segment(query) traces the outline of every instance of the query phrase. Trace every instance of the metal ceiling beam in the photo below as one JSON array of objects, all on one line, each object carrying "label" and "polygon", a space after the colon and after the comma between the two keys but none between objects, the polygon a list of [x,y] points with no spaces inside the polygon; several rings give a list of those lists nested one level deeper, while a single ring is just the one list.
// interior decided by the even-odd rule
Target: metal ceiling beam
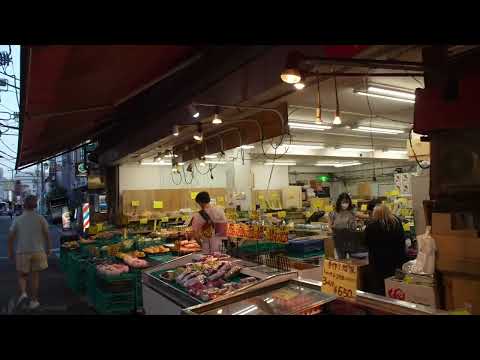
[{"label": "metal ceiling beam", "polygon": [[311,66],[320,65],[338,65],[350,67],[364,67],[372,69],[398,70],[411,71],[424,71],[424,63],[407,61],[387,60],[363,59],[348,59],[336,58],[314,57],[303,57],[300,63]]}]

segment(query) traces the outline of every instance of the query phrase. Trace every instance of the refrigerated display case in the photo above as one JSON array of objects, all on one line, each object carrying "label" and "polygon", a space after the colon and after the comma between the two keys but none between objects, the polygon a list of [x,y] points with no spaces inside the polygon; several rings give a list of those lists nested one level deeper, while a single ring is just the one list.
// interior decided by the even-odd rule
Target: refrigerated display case
[{"label": "refrigerated display case", "polygon": [[217,301],[247,290],[248,289],[254,289],[260,286],[267,286],[278,281],[282,281],[287,278],[294,278],[298,276],[297,271],[280,271],[261,266],[255,263],[235,258],[229,258],[229,261],[242,267],[239,277],[254,277],[256,281],[245,285],[238,289],[221,296],[214,300],[210,301],[205,301],[194,295],[174,281],[170,281],[167,277],[167,273],[193,262],[197,258],[203,254],[189,254],[159,265],[147,270],[142,273],[142,282],[143,304],[146,315],[169,315],[180,314],[183,309],[193,306]]},{"label": "refrigerated display case", "polygon": [[426,315],[445,314],[445,312],[428,307],[357,291],[356,297],[349,299],[322,292],[320,282],[295,279],[287,279],[270,285],[259,286],[214,302],[194,306],[184,309],[182,313],[192,315]]}]

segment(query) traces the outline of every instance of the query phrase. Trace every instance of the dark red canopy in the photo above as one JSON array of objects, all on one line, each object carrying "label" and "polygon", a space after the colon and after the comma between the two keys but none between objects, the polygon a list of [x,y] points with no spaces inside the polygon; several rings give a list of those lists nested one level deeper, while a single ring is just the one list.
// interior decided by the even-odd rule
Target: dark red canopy
[{"label": "dark red canopy", "polygon": [[28,165],[81,143],[94,135],[109,123],[117,105],[158,81],[174,68],[194,56],[196,48],[188,46],[22,46],[22,73],[21,130],[17,163],[17,167]]},{"label": "dark red canopy", "polygon": [[[178,67],[195,59],[199,49],[191,46],[140,46],[110,45],[88,46],[23,46],[21,52],[22,77],[21,84],[20,119],[20,136],[18,148],[17,168],[32,164],[74,147],[111,127],[117,106],[159,81]],[[324,55],[328,57],[353,57],[369,46],[362,45],[325,46]]]}]

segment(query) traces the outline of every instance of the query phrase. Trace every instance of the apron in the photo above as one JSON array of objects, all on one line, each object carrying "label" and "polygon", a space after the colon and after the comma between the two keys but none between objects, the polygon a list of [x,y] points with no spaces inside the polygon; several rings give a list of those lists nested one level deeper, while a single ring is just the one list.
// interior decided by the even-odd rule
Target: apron
[{"label": "apron", "polygon": [[215,252],[220,252],[222,243],[221,241],[221,237],[215,235],[221,231],[217,231],[221,224],[215,224],[211,219],[207,212],[202,209],[199,213],[201,217],[205,220],[205,224],[202,227],[200,237],[202,245],[202,250],[204,253],[211,254]]}]

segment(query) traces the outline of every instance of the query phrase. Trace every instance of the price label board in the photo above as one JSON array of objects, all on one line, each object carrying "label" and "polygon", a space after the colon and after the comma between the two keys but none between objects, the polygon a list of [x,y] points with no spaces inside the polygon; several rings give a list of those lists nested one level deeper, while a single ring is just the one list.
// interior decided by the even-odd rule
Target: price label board
[{"label": "price label board", "polygon": [[98,223],[97,226],[97,231],[99,232],[103,231],[103,225],[105,224],[101,223]]},{"label": "price label board", "polygon": [[138,200],[133,200],[131,204],[133,208],[134,207],[139,207],[140,205],[140,201]]},{"label": "price label board", "polygon": [[353,205],[357,205],[358,204],[358,200],[357,199],[353,199],[352,202]]},{"label": "price label board", "polygon": [[161,218],[161,222],[166,222],[164,223],[169,222],[169,217],[167,216],[168,217],[163,217]]},{"label": "price label board", "polygon": [[222,196],[218,196],[217,199],[217,204],[220,205],[224,205],[225,203],[225,198]]},{"label": "price label board", "polygon": [[195,199],[199,192],[191,192],[191,199],[194,200],[195,200]]},{"label": "price label board", "polygon": [[162,209],[163,207],[163,201],[153,201],[153,208],[156,209]]},{"label": "price label board", "polygon": [[287,214],[286,211],[281,211],[277,213],[278,218],[282,218],[281,219],[285,218]]},{"label": "price label board", "polygon": [[340,297],[352,298],[356,296],[358,272],[357,265],[338,261],[325,259],[323,267],[322,292],[334,294]]},{"label": "price label board", "polygon": [[140,224],[148,224],[148,218],[141,218],[140,220]]},{"label": "price label board", "polygon": [[367,204],[362,204],[361,207],[361,211],[367,211]]}]

